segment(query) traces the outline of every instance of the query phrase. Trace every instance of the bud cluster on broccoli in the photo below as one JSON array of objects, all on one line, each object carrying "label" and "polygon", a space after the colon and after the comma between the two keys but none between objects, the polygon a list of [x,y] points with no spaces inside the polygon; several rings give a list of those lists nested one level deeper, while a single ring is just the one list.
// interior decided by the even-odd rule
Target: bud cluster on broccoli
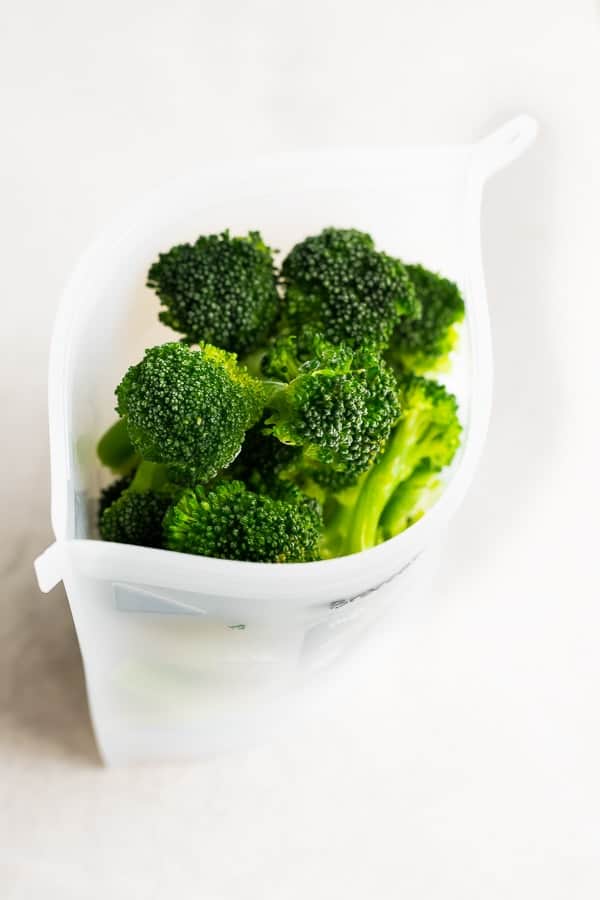
[{"label": "bud cluster on broccoli", "polygon": [[272,251],[257,231],[240,238],[225,232],[173,247],[151,265],[147,282],[161,300],[160,320],[182,334],[182,340],[149,348],[139,362],[128,369],[116,389],[118,420],[98,441],[99,460],[120,478],[103,490],[99,505],[99,529],[102,539],[227,559],[277,563],[314,561],[359,552],[401,533],[421,516],[441,491],[440,471],[451,462],[461,440],[456,399],[426,374],[447,367],[465,307],[457,285],[419,265],[409,265],[377,249],[370,235],[351,229],[328,228],[294,246],[277,272]]}]

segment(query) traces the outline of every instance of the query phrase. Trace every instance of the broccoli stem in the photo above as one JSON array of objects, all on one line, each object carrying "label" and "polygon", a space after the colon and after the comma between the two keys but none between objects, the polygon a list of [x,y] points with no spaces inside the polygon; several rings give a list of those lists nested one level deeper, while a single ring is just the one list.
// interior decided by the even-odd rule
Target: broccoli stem
[{"label": "broccoli stem", "polygon": [[135,493],[142,493],[153,490],[158,492],[164,488],[168,481],[168,467],[164,464],[146,461],[144,460],[139,465],[135,475],[128,490]]},{"label": "broccoli stem", "polygon": [[356,484],[337,493],[334,498],[326,500],[323,512],[324,528],[320,544],[321,556],[324,560],[344,555],[344,544],[353,520],[355,503],[367,475],[362,474]]},{"label": "broccoli stem", "polygon": [[243,356],[239,360],[239,364],[247,369],[250,374],[257,378],[261,378],[261,367],[262,361],[265,355],[265,349],[261,347]]},{"label": "broccoli stem", "polygon": [[437,497],[441,489],[441,483],[429,466],[419,466],[409,478],[398,486],[382,513],[379,525],[379,540],[387,540],[399,534],[416,521],[421,518]]},{"label": "broccoli stem", "polygon": [[284,382],[268,379],[270,380],[263,380],[262,384],[264,389],[265,407],[265,411],[276,411],[283,417],[289,415],[290,411],[289,399],[290,393],[289,391],[290,385]]},{"label": "broccoli stem", "polygon": [[104,433],[97,445],[97,453],[101,462],[116,474],[126,475],[133,470],[138,463],[140,458],[129,437],[125,419],[121,418],[116,422]]},{"label": "broccoli stem", "polygon": [[275,380],[269,380],[263,380],[262,383],[265,390],[266,406],[268,406],[277,395],[286,390],[289,386],[287,383]]},{"label": "broccoli stem", "polygon": [[429,416],[423,414],[419,409],[408,413],[400,422],[392,434],[383,454],[371,469],[366,477],[354,508],[352,519],[347,538],[346,553],[351,554],[373,547],[377,543],[379,521],[384,509],[399,485],[410,476],[419,458],[418,442],[422,436],[423,426],[429,424]]}]

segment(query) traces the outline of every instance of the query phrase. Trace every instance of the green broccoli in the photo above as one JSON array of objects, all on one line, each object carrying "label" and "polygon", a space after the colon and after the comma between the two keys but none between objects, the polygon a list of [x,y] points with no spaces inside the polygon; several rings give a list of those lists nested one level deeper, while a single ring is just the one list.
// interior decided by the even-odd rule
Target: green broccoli
[{"label": "green broccoli", "polygon": [[126,489],[131,484],[133,476],[129,474],[118,479],[112,482],[101,490],[100,496],[98,504],[97,519],[99,524],[104,512],[113,502],[119,498]]},{"label": "green broccoli", "polygon": [[348,489],[350,498],[344,507],[341,525],[339,514],[335,516],[335,531],[345,531],[344,553],[355,553],[373,546],[378,542],[380,518],[398,487],[410,477],[420,465],[427,464],[432,472],[438,472],[451,462],[460,443],[461,426],[458,419],[456,399],[443,386],[432,380],[413,375],[405,375],[401,381],[400,390],[403,413],[402,417],[392,433],[384,451],[372,467],[360,480],[357,485]]},{"label": "green broccoli", "polygon": [[289,485],[284,497],[278,498],[252,492],[241,482],[233,480],[219,483],[211,489],[200,485],[184,491],[167,513],[164,520],[164,541],[167,549],[200,555],[227,559],[277,563],[310,561],[316,559],[321,522],[317,504]]},{"label": "green broccoli", "polygon": [[302,465],[302,449],[279,441],[269,433],[264,418],[247,432],[240,453],[228,469],[226,474],[233,479],[241,481],[249,488],[257,493],[278,493],[281,480],[293,480],[296,472]]},{"label": "green broccoli", "polygon": [[113,473],[123,475],[129,475],[139,463],[140,457],[130,439],[125,420],[119,419],[104,433],[97,445],[97,454],[102,464],[110,468]]},{"label": "green broccoli", "polygon": [[386,505],[380,518],[378,542],[390,539],[405,530],[421,518],[437,499],[442,489],[442,483],[438,476],[438,471],[430,463],[428,459],[418,465],[409,478],[399,484]]},{"label": "green broccoli", "polygon": [[314,328],[335,344],[345,342],[356,348],[366,344],[380,348],[386,347],[394,329],[404,318],[418,315],[419,309],[413,287],[402,262],[382,252],[376,251],[373,240],[368,234],[352,229],[325,228],[319,235],[309,237],[293,247],[283,262],[282,273],[286,288],[284,314],[287,330],[293,333],[307,326]]},{"label": "green broccoli", "polygon": [[313,460],[353,477],[368,468],[385,443],[400,413],[395,376],[376,352],[367,348],[353,350],[347,345],[333,345],[317,334],[304,339],[304,347],[298,353],[296,337],[289,337],[279,340],[265,357],[264,369],[267,373],[287,378],[287,383],[278,383],[268,402],[271,413],[266,422],[274,436],[284,443],[303,447],[304,458]]},{"label": "green broccoli", "polygon": [[147,285],[155,290],[164,308],[159,317],[162,322],[183,334],[189,343],[209,343],[239,354],[247,354],[266,340],[279,313],[280,304],[272,252],[265,244],[258,232],[251,232],[245,237],[232,237],[227,232],[199,237],[194,244],[181,244],[160,255],[149,271]]},{"label": "green broccoli", "polygon": [[[173,492],[168,483],[165,467],[151,462],[142,462],[129,486],[102,510],[99,520],[99,530],[103,540],[152,547],[162,547],[162,520],[173,499]],[[105,493],[104,500],[108,500]]]},{"label": "green broccoli", "polygon": [[407,265],[406,268],[421,306],[420,318],[404,319],[396,326],[385,358],[395,367],[420,374],[430,371],[445,371],[449,364],[449,356],[456,344],[458,337],[457,325],[464,318],[464,301],[456,284],[418,265]]},{"label": "green broccoli", "polygon": [[130,439],[144,460],[192,468],[198,481],[213,477],[233,460],[239,451],[246,432],[262,415],[266,395],[265,386],[239,366],[234,355],[206,344],[196,351],[181,343],[168,343],[148,350],[140,363],[131,367],[116,390],[119,414],[125,418]]},{"label": "green broccoli", "polygon": [[125,375],[116,389],[118,420],[98,442],[98,458],[120,478],[103,490],[99,502],[99,533],[105,539],[222,558],[266,562],[301,562],[353,554],[399,534],[423,515],[441,491],[440,471],[452,461],[462,435],[455,399],[443,386],[421,375],[447,366],[465,306],[456,285],[419,265],[407,265],[376,249],[371,236],[353,229],[328,228],[294,246],[280,269],[286,302],[281,303],[272,253],[256,231],[235,239],[226,232],[174,247],[152,264],[147,281],[162,301],[161,321],[184,334],[182,341],[151,348]]},{"label": "green broccoli", "polygon": [[341,470],[358,472],[366,469],[387,438],[399,412],[394,375],[374,352],[332,346],[318,337],[314,338],[315,357],[299,364],[290,383],[257,380],[237,364],[235,356],[206,344],[196,351],[182,344],[168,344],[148,350],[142,362],[130,368],[117,389],[118,413],[125,418],[131,442],[144,459],[192,469],[192,481],[206,481],[228,466],[238,454],[247,430],[268,410],[267,427],[280,442],[302,447],[304,455]]}]

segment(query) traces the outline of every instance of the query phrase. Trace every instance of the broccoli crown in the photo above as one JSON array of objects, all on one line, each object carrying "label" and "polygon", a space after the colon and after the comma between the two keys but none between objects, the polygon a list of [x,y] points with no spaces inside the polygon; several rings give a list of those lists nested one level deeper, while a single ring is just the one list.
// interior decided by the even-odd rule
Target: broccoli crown
[{"label": "broccoli crown", "polygon": [[233,480],[220,482],[210,490],[201,485],[184,491],[176,504],[170,508],[164,520],[165,547],[172,550],[206,556],[236,560],[279,563],[311,561],[317,557],[317,547],[320,531],[320,515],[316,503],[303,496],[290,485],[284,497],[280,499],[250,491],[242,482]]},{"label": "broccoli crown", "polygon": [[376,250],[372,239],[369,235],[353,229],[326,228],[318,235],[310,237],[295,245],[283,262],[281,271],[286,285],[285,312],[291,331],[309,324],[334,343],[345,342],[353,346],[368,344],[383,348],[388,342],[394,328],[404,316],[418,315],[418,306],[413,287],[402,262]]},{"label": "broccoli crown", "polygon": [[129,486],[132,480],[132,475],[126,475],[112,482],[107,486],[101,490],[98,506],[98,525],[104,512],[114,501],[118,499]]},{"label": "broccoli crown", "polygon": [[205,479],[212,477],[231,462],[239,451],[246,431],[261,415],[265,397],[264,385],[238,366],[235,355],[207,344],[194,351],[182,343],[169,343],[147,350],[141,362],[131,367],[116,390],[119,414],[126,417],[130,438],[144,459],[192,469],[196,478]]},{"label": "broccoli crown", "polygon": [[441,370],[447,367],[449,355],[456,343],[457,337],[456,325],[464,318],[464,301],[456,284],[419,265],[407,265],[407,270],[421,307],[421,316],[417,319],[403,319],[394,332],[386,358],[392,363],[405,369],[420,373],[436,369]]},{"label": "broccoli crown", "polygon": [[162,520],[172,500],[168,495],[151,490],[142,492],[126,490],[103,511],[99,523],[99,530],[103,540],[158,548],[162,546]]},{"label": "broccoli crown", "polygon": [[156,291],[164,308],[159,317],[162,322],[183,334],[190,343],[208,342],[240,354],[248,353],[266,339],[278,315],[279,299],[271,249],[266,246],[258,232],[251,232],[245,237],[231,237],[226,231],[220,234],[199,237],[194,244],[181,244],[160,255],[149,271],[147,284]]},{"label": "broccoli crown", "polygon": [[[267,422],[276,438],[285,443],[302,446],[304,456],[341,471],[357,474],[369,466],[385,442],[400,412],[395,375],[375,351],[368,348],[353,350],[347,345],[334,346],[318,335],[312,337],[313,352],[306,362],[298,361],[292,380],[269,401],[271,415]],[[294,338],[283,338],[287,358],[292,355]],[[273,352],[273,359],[279,359],[277,345]]]}]

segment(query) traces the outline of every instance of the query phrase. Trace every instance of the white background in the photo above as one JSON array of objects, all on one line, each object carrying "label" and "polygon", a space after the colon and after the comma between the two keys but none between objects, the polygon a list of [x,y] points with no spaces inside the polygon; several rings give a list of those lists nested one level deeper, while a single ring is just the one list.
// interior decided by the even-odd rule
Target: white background
[{"label": "white background", "polygon": [[[0,37],[1,329],[2,449],[0,651],[0,893],[4,900],[91,898],[239,900],[360,900],[592,899],[600,895],[600,798],[598,492],[600,175],[598,6],[584,0],[481,0],[242,2],[105,0],[101,3],[23,0],[6,8]],[[62,588],[42,597],[35,588],[30,561],[49,541],[45,377],[50,328],[62,285],[81,250],[103,224],[141,191],[207,160],[303,147],[471,141],[522,110],[539,118],[540,138],[528,155],[494,179],[485,195],[483,242],[496,356],[495,408],[486,454],[469,497],[452,527],[433,592],[422,603],[399,611],[399,629],[366,664],[359,665],[312,720],[244,756],[179,768],[108,771],[100,769],[88,720],[79,655]]]}]

